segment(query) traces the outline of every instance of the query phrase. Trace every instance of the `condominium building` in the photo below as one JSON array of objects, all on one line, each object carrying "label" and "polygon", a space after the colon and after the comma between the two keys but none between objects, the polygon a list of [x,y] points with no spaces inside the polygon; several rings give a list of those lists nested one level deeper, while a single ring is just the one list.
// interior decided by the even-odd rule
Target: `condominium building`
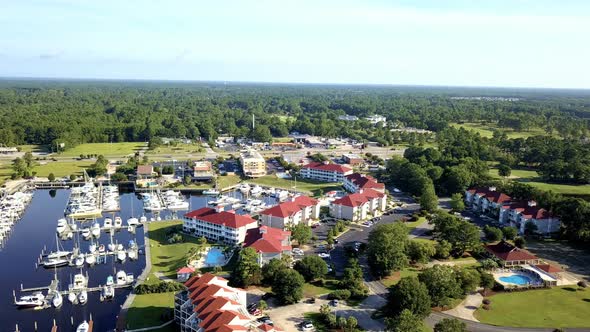
[{"label": "condominium building", "polygon": [[327,162],[313,162],[303,166],[299,172],[301,177],[313,180],[325,182],[343,182],[346,175],[352,174],[353,170],[348,167],[340,165]]},{"label": "condominium building", "polygon": [[193,172],[193,179],[198,180],[211,180],[214,176],[213,169],[210,161],[198,161],[194,163]]},{"label": "condominium building", "polygon": [[319,219],[320,209],[320,205],[319,201],[307,196],[300,195],[293,197],[289,197],[288,200],[275,206],[260,212],[261,222],[264,225],[283,229],[289,226],[294,226],[300,223],[310,226],[313,221]]},{"label": "condominium building", "polygon": [[240,152],[240,160],[242,167],[243,172],[246,177],[260,177],[266,175],[266,164],[265,160],[259,152],[255,150],[249,149]]},{"label": "condominium building", "polygon": [[247,232],[246,239],[244,243],[244,247],[249,247],[254,249],[258,255],[258,262],[261,267],[272,259],[281,259],[284,254],[291,255],[291,241],[290,237],[291,233],[290,231],[286,231],[281,228],[277,228],[265,226],[254,229],[249,229]]},{"label": "condominium building", "polygon": [[375,179],[369,175],[362,174],[358,173],[354,173],[348,175],[344,177],[343,185],[346,190],[350,192],[357,192],[361,190],[372,189],[381,193],[385,193],[385,185],[382,183],[380,183]]},{"label": "condominium building", "polygon": [[238,245],[244,242],[247,230],[258,227],[258,222],[248,215],[239,215],[232,211],[223,211],[223,207],[211,208],[205,207],[185,214],[183,222],[183,231],[198,237],[203,236],[210,241],[230,245]]},{"label": "condominium building", "polygon": [[181,332],[200,332],[247,331],[257,328],[246,308],[246,291],[228,286],[228,280],[209,273],[199,276],[194,276],[184,283],[187,289],[177,293],[175,296],[174,319],[179,326]]},{"label": "condominium building", "polygon": [[340,219],[344,219],[354,221],[361,221],[376,216],[385,211],[387,204],[387,197],[384,193],[376,191],[372,189],[367,189],[365,190],[360,190],[359,192],[350,194],[332,202],[330,206],[330,215],[335,218]]}]

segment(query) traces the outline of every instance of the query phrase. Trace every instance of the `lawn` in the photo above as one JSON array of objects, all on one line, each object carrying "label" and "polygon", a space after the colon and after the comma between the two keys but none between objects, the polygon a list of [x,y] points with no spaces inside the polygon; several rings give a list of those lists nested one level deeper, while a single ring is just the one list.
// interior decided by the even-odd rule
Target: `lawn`
[{"label": "lawn", "polygon": [[547,135],[545,131],[541,128],[533,128],[527,131],[521,131],[519,132],[511,129],[505,128],[501,128],[497,127],[493,124],[469,123],[451,123],[451,126],[456,127],[462,127],[468,130],[474,131],[478,133],[483,137],[491,138],[493,135],[493,130],[498,130],[507,134],[507,137],[512,139],[517,138],[527,138],[532,136],[543,135]]},{"label": "lawn", "polygon": [[10,179],[11,176],[13,172],[12,168],[10,164],[1,164],[0,167],[0,183],[3,184],[6,180]]},{"label": "lawn", "polygon": [[[533,170],[513,169],[512,168],[510,178],[517,179],[530,179],[538,177],[538,173],[537,172]],[[498,173],[498,169],[492,167],[489,171],[489,175],[495,178],[501,178]]]},{"label": "lawn", "polygon": [[387,287],[389,287],[398,283],[401,278],[412,276],[417,276],[420,272],[420,270],[416,268],[411,267],[407,267],[400,271],[395,272],[391,275],[381,280],[382,283]]},{"label": "lawn", "polygon": [[306,192],[315,196],[320,196],[327,192],[334,190],[342,190],[341,184],[335,183],[329,183],[297,179],[297,181],[284,179],[279,178],[274,175],[267,175],[262,177],[248,180],[245,182],[278,188],[301,191]]},{"label": "lawn", "polygon": [[235,175],[224,175],[222,176],[218,176],[217,179],[217,185],[219,189],[220,189],[232,186],[238,184],[241,180],[239,176]]},{"label": "lawn", "polygon": [[87,143],[78,145],[72,148],[66,150],[60,153],[61,156],[77,157],[81,155],[95,154],[99,155],[110,156],[126,156],[134,153],[138,151],[143,147],[145,147],[145,143],[133,142],[119,142],[117,143]]},{"label": "lawn", "polygon": [[[534,170],[529,170],[515,169],[511,171],[511,178],[517,181],[525,183],[545,191],[552,191],[563,195],[574,196],[590,196],[590,185],[579,185],[563,184],[542,182],[542,180]],[[493,177],[500,178],[496,168],[489,169],[489,174]]]},{"label": "lawn", "polygon": [[[174,304],[174,293],[158,293],[152,294],[136,295],[136,296],[132,305],[129,309],[127,315],[127,323],[129,328],[134,329],[160,325],[164,323],[162,319],[162,314],[169,310],[173,310]],[[168,331],[164,327],[161,331]],[[175,329],[170,329],[168,330],[172,331]]]},{"label": "lawn", "polygon": [[524,292],[502,293],[489,297],[492,302],[490,310],[477,309],[475,317],[484,323],[503,326],[526,327],[545,327],[549,328],[564,327],[590,327],[590,290],[579,291],[572,287],[556,287],[549,289],[524,291]]},{"label": "lawn", "polygon": [[185,158],[187,154],[192,154],[203,153],[204,151],[200,144],[195,143],[191,144],[178,143],[174,145],[162,145],[152,150],[147,150],[146,153],[149,154],[155,154],[178,155],[183,155]]},{"label": "lawn", "polygon": [[418,220],[411,222],[404,222],[403,224],[410,229],[410,231],[415,228],[419,226],[425,222],[426,222],[426,218],[424,217],[419,217]]},{"label": "lawn", "polygon": [[324,281],[324,286],[320,286],[309,283],[305,283],[303,290],[304,294],[304,297],[317,297],[324,294],[327,294],[335,290],[340,289],[337,280],[328,279]]},{"label": "lawn", "polygon": [[19,148],[20,148],[22,152],[48,152],[47,147],[48,146],[40,145],[20,145]]},{"label": "lawn", "polygon": [[321,314],[318,312],[308,312],[303,315],[305,319],[311,321],[314,327],[314,331],[319,332],[326,332],[331,330],[329,328],[323,319]]},{"label": "lawn", "polygon": [[61,177],[68,176],[72,174],[79,175],[83,175],[83,170],[95,162],[86,160],[82,160],[80,161],[47,161],[44,165],[37,161],[37,165],[33,167],[33,171],[37,172],[36,176],[41,177],[47,177],[51,172],[57,177]]}]

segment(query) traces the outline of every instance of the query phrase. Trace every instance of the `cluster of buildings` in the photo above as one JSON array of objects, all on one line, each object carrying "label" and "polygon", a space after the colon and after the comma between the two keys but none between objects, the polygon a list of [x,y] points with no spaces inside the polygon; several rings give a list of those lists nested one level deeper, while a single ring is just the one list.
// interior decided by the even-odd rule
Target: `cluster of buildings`
[{"label": "cluster of buildings", "polygon": [[[381,123],[384,128],[386,125],[387,120],[384,116],[380,115],[372,115],[370,116],[365,118],[365,120],[369,121],[371,124],[376,125],[380,123]],[[356,121],[360,119],[356,116],[346,115],[342,115],[338,117],[339,120],[346,121]]]},{"label": "cluster of buildings", "polygon": [[260,331],[271,332],[283,332],[276,327],[266,324],[260,324],[250,316],[246,307],[247,303],[246,290],[230,287],[227,279],[207,273],[203,275],[193,276],[184,283],[186,289],[176,294],[174,302],[174,319],[182,332],[229,332],[233,331],[256,332]]},{"label": "cluster of buildings", "polygon": [[512,226],[517,228],[521,234],[525,232],[525,225],[530,222],[534,224],[537,228],[537,232],[544,234],[553,233],[559,231],[561,224],[560,220],[549,211],[543,208],[538,206],[536,201],[532,200],[516,200],[509,196],[496,190],[496,187],[485,187],[483,188],[474,188],[468,189],[465,193],[465,200],[468,207],[475,211],[489,216],[498,220],[501,225]]},{"label": "cluster of buildings", "polygon": [[240,160],[244,176],[252,178],[260,177],[266,175],[266,161],[258,151],[250,149],[240,151]]}]

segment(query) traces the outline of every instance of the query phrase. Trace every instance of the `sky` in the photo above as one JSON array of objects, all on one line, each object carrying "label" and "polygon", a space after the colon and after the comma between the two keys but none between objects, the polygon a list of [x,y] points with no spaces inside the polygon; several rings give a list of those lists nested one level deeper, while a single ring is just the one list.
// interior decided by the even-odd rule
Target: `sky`
[{"label": "sky", "polygon": [[570,88],[590,88],[590,1],[556,0],[457,0],[401,1],[297,0],[215,1],[55,0],[0,0],[0,77],[36,77],[175,80],[372,84]]}]

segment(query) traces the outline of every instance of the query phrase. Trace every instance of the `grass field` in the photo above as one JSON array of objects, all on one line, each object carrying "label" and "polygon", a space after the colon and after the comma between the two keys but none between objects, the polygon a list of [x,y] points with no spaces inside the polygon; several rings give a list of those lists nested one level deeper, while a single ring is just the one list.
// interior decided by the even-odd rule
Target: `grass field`
[{"label": "grass field", "polygon": [[[163,324],[162,315],[164,313],[168,310],[173,310],[174,304],[174,293],[158,293],[156,294],[152,294],[136,295],[132,305],[129,309],[127,315],[127,323],[129,328],[134,329],[160,325]],[[170,328],[164,328],[157,331],[173,331],[176,329]]]},{"label": "grass field", "polygon": [[335,183],[331,183],[319,182],[304,180],[297,179],[296,188],[294,188],[295,184],[294,180],[289,180],[277,178],[275,175],[268,175],[258,178],[250,179],[245,182],[285,189],[291,189],[305,192],[313,194],[315,196],[319,196],[329,191],[336,190],[342,190],[342,188],[339,184]]},{"label": "grass field", "polygon": [[542,128],[535,128],[525,131],[518,132],[511,129],[497,127],[493,124],[467,123],[451,123],[451,126],[456,127],[462,127],[469,130],[472,130],[478,133],[483,137],[491,138],[493,135],[493,130],[499,130],[507,134],[508,138],[514,139],[515,138],[525,138],[533,136],[542,135],[547,135]]},{"label": "grass field", "polygon": [[149,155],[150,154],[160,154],[177,155],[181,154],[182,155],[194,154],[204,152],[204,150],[200,144],[189,144],[179,143],[175,145],[164,145],[160,146],[153,150],[148,150],[145,152]]},{"label": "grass field", "polygon": [[10,164],[1,164],[0,167],[0,184],[2,184],[7,181],[6,180],[10,179],[11,175],[12,175],[13,171]]},{"label": "grass field", "polygon": [[19,148],[20,148],[22,152],[47,152],[47,147],[43,145],[20,145]]},{"label": "grass field", "polygon": [[400,271],[396,272],[380,281],[387,287],[389,287],[398,283],[400,279],[405,277],[412,276],[417,276],[420,272],[421,271],[417,269],[412,267],[407,267]]},{"label": "grass field", "polygon": [[484,323],[503,326],[526,327],[545,327],[549,328],[564,327],[590,327],[590,290],[580,291],[573,287],[555,287],[551,289],[535,290],[520,292],[498,294],[490,297],[491,302],[491,310],[478,309],[475,314],[476,318]]},{"label": "grass field", "polygon": [[218,188],[224,188],[235,185],[241,181],[240,177],[236,175],[225,175],[223,176],[218,176],[217,181]]},{"label": "grass field", "polygon": [[133,154],[139,150],[143,147],[145,147],[145,143],[133,142],[121,142],[119,143],[87,143],[78,145],[75,147],[66,150],[60,153],[60,156],[78,157],[82,154],[83,155],[94,154],[108,156],[125,156]]},{"label": "grass field", "polygon": [[83,170],[95,162],[91,161],[83,160],[81,161],[60,161],[52,162],[54,161],[49,161],[44,164],[40,164],[40,162],[34,167],[32,171],[37,172],[36,176],[41,177],[47,177],[51,172],[57,177],[61,177],[68,176],[72,174],[78,175],[82,175]]},{"label": "grass field", "polygon": [[317,286],[310,283],[305,283],[303,291],[304,293],[304,297],[317,297],[320,295],[327,294],[335,290],[339,289],[338,280],[334,280],[328,279],[324,281],[324,286]]},{"label": "grass field", "polygon": [[[513,169],[510,178],[516,181],[525,183],[545,191],[552,191],[563,195],[574,196],[590,196],[590,185],[581,185],[559,184],[542,182],[536,171],[532,170],[527,170]],[[497,169],[493,168],[489,170],[490,177],[501,178],[498,174]]]},{"label": "grass field", "polygon": [[[538,177],[538,173],[536,171],[532,170],[511,169],[511,174],[509,178],[514,179],[530,179]],[[495,178],[502,178],[498,173],[498,169],[494,168],[490,168],[489,173],[489,175]]]}]

